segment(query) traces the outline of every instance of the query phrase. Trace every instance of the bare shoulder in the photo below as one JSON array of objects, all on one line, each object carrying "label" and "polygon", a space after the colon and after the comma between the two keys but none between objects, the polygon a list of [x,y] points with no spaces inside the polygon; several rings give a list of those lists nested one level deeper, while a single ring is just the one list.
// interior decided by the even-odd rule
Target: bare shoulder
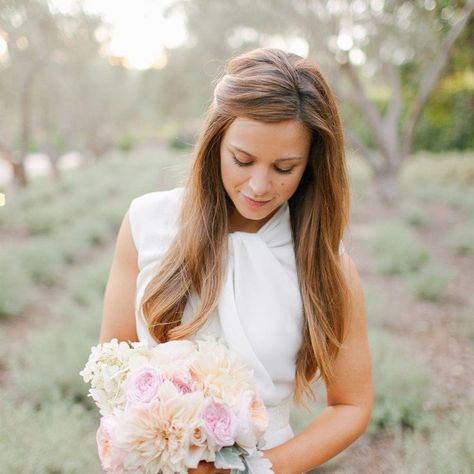
[{"label": "bare shoulder", "polygon": [[116,240],[115,247],[111,266],[104,296],[102,321],[99,342],[106,342],[115,337],[120,340],[137,341],[135,322],[135,307],[136,281],[139,271],[137,259],[138,255],[132,235],[128,210],[124,216]]}]

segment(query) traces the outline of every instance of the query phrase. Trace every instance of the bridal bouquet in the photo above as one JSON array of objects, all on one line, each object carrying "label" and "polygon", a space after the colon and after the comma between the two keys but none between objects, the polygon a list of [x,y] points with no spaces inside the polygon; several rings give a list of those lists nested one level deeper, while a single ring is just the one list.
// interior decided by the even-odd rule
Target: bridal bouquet
[{"label": "bridal bouquet", "polygon": [[88,361],[80,374],[86,383],[90,384],[89,395],[94,400],[102,415],[96,437],[100,461],[104,470],[109,473],[186,474],[189,468],[196,468],[200,460],[213,462],[217,468],[232,469],[232,473],[251,473],[266,474],[273,473],[270,462],[258,448],[269,421],[268,413],[254,386],[251,371],[218,338],[208,337],[195,342],[187,340],[172,341],[150,348],[144,343],[119,343],[116,339],[92,348]]}]

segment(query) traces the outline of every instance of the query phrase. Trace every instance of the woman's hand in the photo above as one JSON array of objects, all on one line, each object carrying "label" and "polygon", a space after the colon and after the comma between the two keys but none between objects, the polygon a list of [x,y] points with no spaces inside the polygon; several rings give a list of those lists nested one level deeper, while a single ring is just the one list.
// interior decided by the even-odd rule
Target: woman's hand
[{"label": "woman's hand", "polygon": [[198,466],[197,468],[193,468],[189,470],[188,469],[188,474],[230,474],[232,470],[228,469],[220,469],[215,467],[213,462],[209,462],[201,461]]}]

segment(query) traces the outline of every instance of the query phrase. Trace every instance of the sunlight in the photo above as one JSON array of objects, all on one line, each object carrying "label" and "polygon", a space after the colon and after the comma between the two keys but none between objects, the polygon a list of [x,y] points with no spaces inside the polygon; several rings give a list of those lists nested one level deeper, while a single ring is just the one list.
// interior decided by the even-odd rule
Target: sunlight
[{"label": "sunlight", "polygon": [[[186,32],[184,22],[184,15],[177,11],[165,19],[162,14],[171,2],[167,0],[137,0],[133,2],[118,2],[111,0],[86,0],[80,4],[86,13],[99,15],[105,23],[110,24],[110,41],[103,45],[103,50],[108,56],[116,57],[123,66],[132,69],[144,70],[151,68],[163,68],[167,63],[166,49],[176,48],[186,40]],[[73,0],[50,0],[51,4],[60,11],[68,12],[77,8],[77,3]],[[101,41],[101,36],[99,34],[97,39]],[[104,36],[102,41],[106,41]]]}]

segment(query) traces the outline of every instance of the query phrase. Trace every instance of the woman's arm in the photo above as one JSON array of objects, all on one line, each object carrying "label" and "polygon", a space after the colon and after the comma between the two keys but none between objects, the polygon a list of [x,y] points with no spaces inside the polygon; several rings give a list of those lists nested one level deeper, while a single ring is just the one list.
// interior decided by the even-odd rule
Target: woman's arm
[{"label": "woman's arm", "polygon": [[109,342],[113,337],[121,341],[137,341],[135,318],[136,281],[139,270],[137,262],[137,251],[132,237],[128,213],[124,217],[117,237],[115,249],[104,297],[103,306],[103,313],[99,343]]},{"label": "woman's arm", "polygon": [[341,257],[343,268],[352,294],[352,319],[348,329],[347,338],[338,355],[335,363],[333,383],[327,387],[327,406],[306,429],[284,444],[265,451],[265,455],[272,461],[275,474],[300,474],[316,467],[333,457],[354,442],[366,429],[370,420],[373,403],[372,369],[365,315],[364,293],[358,273],[351,257],[345,253]]}]

